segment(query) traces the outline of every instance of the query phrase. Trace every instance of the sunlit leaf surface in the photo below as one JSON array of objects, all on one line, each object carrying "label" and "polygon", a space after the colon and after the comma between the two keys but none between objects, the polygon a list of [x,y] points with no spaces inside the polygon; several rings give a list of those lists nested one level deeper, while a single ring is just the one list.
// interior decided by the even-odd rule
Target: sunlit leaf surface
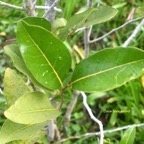
[{"label": "sunlit leaf surface", "polygon": [[114,49],[106,49],[98,52],[86,59],[81,61],[76,67],[73,74],[72,79],[71,86],[72,84],[73,89],[90,92],[91,91],[97,91],[95,92],[106,91],[112,89],[113,89],[122,85],[129,81],[138,77],[144,73],[144,53],[142,50],[133,48],[116,48]]}]

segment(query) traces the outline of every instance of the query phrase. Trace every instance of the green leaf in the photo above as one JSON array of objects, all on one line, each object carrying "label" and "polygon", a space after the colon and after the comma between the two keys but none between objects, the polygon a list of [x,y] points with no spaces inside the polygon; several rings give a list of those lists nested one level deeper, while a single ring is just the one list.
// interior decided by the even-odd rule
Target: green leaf
[{"label": "green leaf", "polygon": [[48,31],[40,27],[35,26],[28,24],[24,19],[19,22],[18,23],[17,36],[20,46],[20,50],[23,58],[28,68],[31,72],[37,81],[46,87],[50,89],[56,89],[60,87],[64,87],[63,85],[63,81],[66,77],[66,75],[68,72],[71,66],[71,57],[69,52],[65,45],[51,33]]},{"label": "green leaf", "polygon": [[143,12],[144,6],[136,8],[135,15],[135,17],[144,17],[144,10]]},{"label": "green leaf", "polygon": [[133,144],[134,142],[136,130],[136,128],[134,127],[127,129],[123,136],[122,137],[120,144]]},{"label": "green leaf", "polygon": [[46,89],[46,87],[45,87],[36,80],[27,67],[23,60],[18,46],[14,44],[10,44],[12,45],[8,45],[4,47],[4,51],[12,60],[14,64],[14,65],[19,71],[28,76],[35,85],[41,88]]},{"label": "green leaf", "polygon": [[53,23],[52,28],[55,33],[58,29],[59,29],[66,26],[67,21],[65,21],[67,20],[63,18],[60,18],[56,19]]},{"label": "green leaf", "polygon": [[4,95],[6,98],[8,105],[12,105],[19,97],[23,95],[31,92],[32,91],[29,87],[25,85],[25,83],[15,72],[8,68],[7,68],[5,72],[4,81]]},{"label": "green leaf", "polygon": [[87,18],[90,14],[91,12],[97,10],[93,8],[91,8],[79,14],[77,14],[72,17],[71,18],[68,22],[67,20],[67,25],[63,28],[62,29],[60,32],[59,37],[61,40],[65,40],[67,36],[68,36],[75,32],[78,28],[82,27]]},{"label": "green leaf", "polygon": [[44,138],[47,134],[47,131],[42,130],[44,131],[39,131],[35,134],[23,141],[24,143],[25,144],[36,144],[36,142],[39,142],[40,144],[40,139]]},{"label": "green leaf", "polygon": [[31,92],[21,97],[16,101],[14,105],[13,105],[7,110],[4,113],[7,118],[14,122],[24,124],[34,124],[39,123],[50,120],[54,119],[60,115],[60,114],[59,110],[53,107],[50,103],[48,96],[42,93],[38,92]]},{"label": "green leaf", "polygon": [[[39,130],[37,133],[35,130],[34,134],[33,134],[26,138],[22,140],[16,140],[6,143],[9,144],[36,144],[38,141],[39,143],[39,141],[41,138],[46,136],[47,132],[43,130]],[[44,127],[46,125],[45,123]]]},{"label": "green leaf", "polygon": [[73,73],[71,83],[70,85],[72,85],[73,89],[90,92],[93,91],[99,92],[108,90],[113,89],[120,86],[133,79],[135,79],[144,73],[144,53],[142,50],[134,48],[118,48],[112,49],[114,48],[110,49],[106,49],[98,52],[86,59],[81,61],[76,67]]},{"label": "green leaf", "polygon": [[74,15],[67,23],[66,27],[61,30],[59,36],[59,37],[61,40],[65,40],[67,36],[73,33],[79,28],[87,26],[91,26],[92,25],[97,24],[108,21],[109,20],[115,16],[117,14],[117,10],[113,8],[109,7],[104,6],[106,7],[92,8],[91,8],[81,13]]},{"label": "green leaf", "polygon": [[[39,141],[41,138],[46,136],[47,132],[43,130],[39,130],[37,133],[35,130],[34,134],[30,135],[31,136],[24,138],[26,139],[20,140],[16,140],[6,143],[9,144],[36,144],[38,141],[39,143]],[[46,125],[45,123],[44,127]]]},{"label": "green leaf", "polygon": [[38,26],[45,29],[49,31],[51,31],[51,25],[49,21],[44,18],[34,17],[27,17],[23,19],[23,20],[31,25],[36,26]]},{"label": "green leaf", "polygon": [[43,128],[46,124],[46,121],[45,123],[41,123],[33,125],[28,125],[18,124],[13,122],[9,120],[6,120],[3,125],[0,132],[0,144],[5,144],[12,141],[17,140],[24,140],[30,138],[31,136],[35,134]]},{"label": "green leaf", "polygon": [[99,24],[107,21],[111,19],[116,15],[118,11],[115,9],[111,7],[105,6],[104,7],[100,7],[96,10],[91,12],[91,13],[87,18],[85,21],[86,22],[82,25],[84,26],[88,26],[96,24]]}]

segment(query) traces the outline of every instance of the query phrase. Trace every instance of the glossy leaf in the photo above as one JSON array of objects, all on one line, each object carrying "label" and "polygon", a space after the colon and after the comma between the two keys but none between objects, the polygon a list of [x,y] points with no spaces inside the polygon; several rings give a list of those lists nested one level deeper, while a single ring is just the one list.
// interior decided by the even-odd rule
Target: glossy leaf
[{"label": "glossy leaf", "polygon": [[13,122],[9,120],[6,120],[3,125],[0,132],[0,144],[5,144],[12,141],[17,140],[23,140],[27,139],[38,132],[39,131],[46,125],[46,121],[45,123],[41,123],[33,125],[28,125],[18,124]]},{"label": "glossy leaf", "polygon": [[4,81],[4,94],[6,98],[8,105],[12,105],[19,97],[23,95],[31,92],[32,90],[27,86],[26,85],[24,81],[13,71],[11,69],[7,68],[5,72]]},{"label": "glossy leaf", "polygon": [[63,81],[66,77],[66,75],[69,70],[71,66],[71,57],[69,52],[65,45],[51,33],[48,31],[40,27],[31,25],[27,23],[24,19],[19,22],[18,23],[17,37],[20,45],[20,50],[23,58],[26,64],[26,65],[33,75],[38,82],[50,89],[56,89],[60,87],[60,86],[63,87]]},{"label": "glossy leaf", "polygon": [[72,33],[73,33],[79,28],[92,25],[97,24],[108,21],[109,20],[114,17],[117,13],[117,10],[113,8],[109,7],[104,6],[106,7],[92,8],[91,8],[81,13],[74,15],[67,23],[66,27],[61,30],[59,35],[60,39],[65,40],[66,37]]},{"label": "glossy leaf", "polygon": [[11,58],[13,62],[15,67],[21,72],[29,77],[32,82],[37,86],[41,88],[46,89],[46,87],[45,87],[36,80],[27,67],[22,58],[18,45],[12,44],[10,45],[8,45],[4,47],[4,52]]},{"label": "glossy leaf", "polygon": [[98,52],[86,59],[81,61],[76,67],[73,73],[72,77],[72,81],[70,85],[72,85],[73,89],[90,92],[93,91],[99,92],[108,90],[113,89],[120,86],[133,79],[135,79],[144,73],[144,53],[142,50],[133,48],[117,48],[113,49],[106,49]]},{"label": "glossy leaf", "polygon": [[136,132],[136,128],[134,127],[127,129],[123,136],[122,137],[120,144],[133,144],[134,142]]},{"label": "glossy leaf", "polygon": [[21,97],[16,101],[14,105],[12,105],[9,109],[4,112],[6,113],[4,113],[7,118],[14,122],[24,124],[34,124],[39,123],[50,120],[54,119],[60,115],[60,114],[59,110],[53,107],[50,103],[48,96],[42,93],[38,92],[31,92]]},{"label": "glossy leaf", "polygon": [[30,24],[30,25],[37,26],[38,26],[44,29],[51,31],[51,25],[49,21],[44,18],[34,17],[26,17],[25,19],[24,17],[24,21]]}]

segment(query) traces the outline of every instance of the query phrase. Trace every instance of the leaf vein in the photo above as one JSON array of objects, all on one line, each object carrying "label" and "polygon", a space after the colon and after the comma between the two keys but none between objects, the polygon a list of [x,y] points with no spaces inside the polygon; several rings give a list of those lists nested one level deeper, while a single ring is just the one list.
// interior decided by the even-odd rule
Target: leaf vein
[{"label": "leaf vein", "polygon": [[[58,74],[55,69],[54,69],[52,65],[46,56],[36,43],[34,41],[25,28],[24,26],[24,28],[28,36],[37,48],[45,59],[50,67],[51,67],[52,70],[56,76],[59,82],[63,89],[64,86],[61,79],[60,78]],[[27,23],[23,21],[27,26],[28,24]],[[33,27],[34,27],[34,26],[33,25]],[[45,29],[44,28],[44,30],[45,30]]]},{"label": "leaf vein", "polygon": [[114,67],[101,71],[91,74],[87,75],[75,80],[74,81],[69,84],[72,85],[77,82],[81,80],[89,78],[98,74],[101,74],[108,71],[113,70],[120,67],[132,64],[139,62],[144,60],[144,59],[141,59],[133,62],[131,62],[124,64]]}]

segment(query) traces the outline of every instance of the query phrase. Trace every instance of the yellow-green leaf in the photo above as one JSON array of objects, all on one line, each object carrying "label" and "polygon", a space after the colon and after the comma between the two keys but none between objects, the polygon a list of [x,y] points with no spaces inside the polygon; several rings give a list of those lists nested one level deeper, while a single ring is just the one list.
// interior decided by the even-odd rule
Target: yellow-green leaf
[{"label": "yellow-green leaf", "polygon": [[35,134],[43,128],[46,124],[46,122],[33,125],[28,125],[18,124],[13,122],[9,120],[6,120],[3,125],[0,132],[0,144],[5,144],[12,141],[17,140],[24,140],[29,138],[33,135]]},{"label": "yellow-green leaf", "polygon": [[136,8],[135,15],[135,17],[144,17],[144,6],[143,6]]},{"label": "yellow-green leaf", "polygon": [[33,83],[34,84],[40,88],[47,89],[46,87],[45,87],[37,81],[27,67],[22,58],[19,48],[19,46],[15,44],[10,44],[12,45],[8,45],[4,47],[4,52],[11,58],[13,62],[15,67],[21,72],[27,76]]},{"label": "yellow-green leaf", "polygon": [[26,85],[22,78],[19,77],[14,71],[9,68],[7,68],[5,72],[4,81],[4,95],[6,98],[8,105],[12,105],[19,97],[23,95],[31,92],[32,90],[27,86]]},{"label": "yellow-green leaf", "polygon": [[60,114],[59,110],[54,107],[50,104],[49,97],[46,95],[40,92],[32,92],[25,95],[24,95],[17,100],[14,105],[13,105],[7,110],[4,113],[7,118],[14,122],[24,124],[34,124],[39,123],[50,120],[57,118]]}]

